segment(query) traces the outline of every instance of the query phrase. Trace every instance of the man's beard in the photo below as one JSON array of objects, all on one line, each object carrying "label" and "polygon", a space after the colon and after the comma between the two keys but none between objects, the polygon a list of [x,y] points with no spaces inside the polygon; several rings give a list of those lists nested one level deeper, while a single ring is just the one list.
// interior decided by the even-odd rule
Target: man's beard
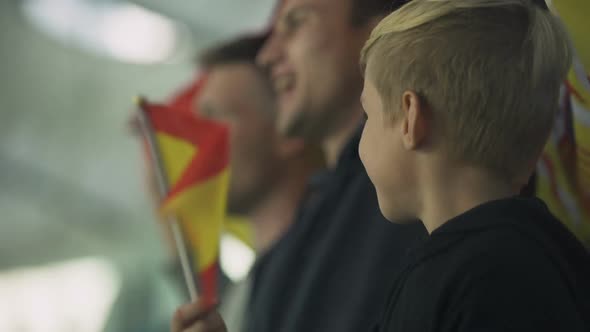
[{"label": "man's beard", "polygon": [[287,127],[285,133],[286,137],[293,138],[303,138],[305,141],[313,143],[321,143],[321,141],[331,134],[334,128],[335,117],[334,110],[329,110],[321,112],[298,112],[296,116],[292,118],[291,122]]},{"label": "man's beard", "polygon": [[263,183],[259,183],[257,187],[251,190],[240,192],[232,192],[231,188],[228,196],[227,211],[230,215],[243,216],[248,216],[260,203],[270,191],[270,179],[271,175],[269,173],[269,177],[265,179]]}]

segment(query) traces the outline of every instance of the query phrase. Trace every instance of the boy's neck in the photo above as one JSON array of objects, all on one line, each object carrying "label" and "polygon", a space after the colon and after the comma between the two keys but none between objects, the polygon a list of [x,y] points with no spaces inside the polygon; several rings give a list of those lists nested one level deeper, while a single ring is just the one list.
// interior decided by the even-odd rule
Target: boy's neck
[{"label": "boy's neck", "polygon": [[513,186],[493,176],[487,171],[472,167],[457,168],[450,167],[445,170],[437,170],[427,182],[429,186],[423,193],[422,207],[419,216],[423,222],[429,234],[453,218],[464,213],[473,208],[490,201],[511,197],[516,194]]}]

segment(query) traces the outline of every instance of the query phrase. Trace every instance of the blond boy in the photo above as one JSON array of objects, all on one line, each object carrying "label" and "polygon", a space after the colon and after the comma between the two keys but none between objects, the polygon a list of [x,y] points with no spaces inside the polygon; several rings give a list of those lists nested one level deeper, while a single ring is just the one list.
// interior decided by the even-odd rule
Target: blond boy
[{"label": "blond boy", "polygon": [[365,81],[362,99],[367,118],[359,149],[364,166],[376,188],[381,211],[388,220],[421,219],[430,234],[428,242],[413,252],[405,268],[394,283],[378,331],[590,331],[590,258],[583,248],[538,199],[516,198],[517,191],[530,174],[547,138],[555,116],[560,85],[570,65],[571,49],[564,29],[557,19],[528,0],[415,0],[386,18],[375,28],[362,53]]}]

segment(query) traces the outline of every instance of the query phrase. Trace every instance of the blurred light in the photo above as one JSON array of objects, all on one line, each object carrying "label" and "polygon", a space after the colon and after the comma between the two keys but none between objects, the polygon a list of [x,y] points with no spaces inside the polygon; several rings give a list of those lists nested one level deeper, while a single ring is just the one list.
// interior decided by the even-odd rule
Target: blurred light
[{"label": "blurred light", "polygon": [[120,287],[120,280],[112,265],[103,259],[95,258],[87,258],[43,267],[17,270],[0,273],[0,331],[59,332],[97,332],[102,331],[112,305]]},{"label": "blurred light", "polygon": [[95,53],[112,57],[121,61],[136,63],[153,63],[162,62],[170,59],[179,48],[182,30],[172,21],[158,14],[136,5],[124,2],[81,0],[25,0],[23,4],[23,10],[27,18],[39,29],[50,36],[70,46],[76,46]]},{"label": "blurred light", "polygon": [[110,54],[118,58],[149,62],[156,62],[170,57],[175,47],[176,39],[176,33],[174,25],[167,20],[140,7],[130,5],[126,5],[105,17],[102,27],[101,35],[103,42]]},{"label": "blurred light", "polygon": [[254,251],[241,241],[234,236],[226,234],[222,236],[221,245],[220,266],[225,273],[234,283],[244,279],[250,271],[255,259],[255,255]]}]

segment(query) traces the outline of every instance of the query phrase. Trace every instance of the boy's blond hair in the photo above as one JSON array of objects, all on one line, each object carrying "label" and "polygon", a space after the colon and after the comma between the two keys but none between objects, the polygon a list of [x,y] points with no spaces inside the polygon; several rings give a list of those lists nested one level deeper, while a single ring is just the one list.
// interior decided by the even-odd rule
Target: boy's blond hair
[{"label": "boy's blond hair", "polygon": [[556,17],[532,4],[530,0],[414,0],[382,20],[372,33],[361,54],[361,65],[368,70],[366,76],[374,83],[382,98],[385,110],[394,118],[399,113],[403,91],[413,90],[433,112],[435,130],[442,135],[445,148],[453,158],[488,169],[510,181],[522,181],[530,172],[549,134],[556,113],[560,86],[570,66],[572,50],[565,29]]}]

